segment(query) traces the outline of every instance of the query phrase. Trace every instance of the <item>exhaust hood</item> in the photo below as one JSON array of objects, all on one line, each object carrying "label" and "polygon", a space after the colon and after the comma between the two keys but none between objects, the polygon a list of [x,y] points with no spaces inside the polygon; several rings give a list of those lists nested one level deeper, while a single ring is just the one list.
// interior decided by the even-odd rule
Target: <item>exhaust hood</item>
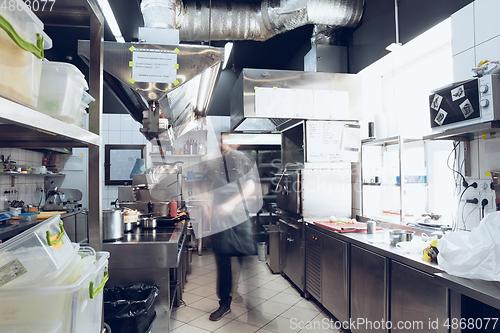
[{"label": "exhaust hood", "polygon": [[230,96],[231,131],[260,133],[281,131],[304,119],[355,121],[360,119],[362,104],[362,83],[361,76],[354,74],[294,71],[254,69],[243,69],[232,90]]},{"label": "exhaust hood", "polygon": [[[164,45],[141,43],[129,43],[103,42],[103,59],[104,79],[105,83],[126,108],[135,120],[143,124],[141,131],[149,141],[162,134],[172,141],[198,125],[204,118],[208,109],[214,89],[220,75],[221,66],[224,59],[224,49],[206,46],[186,45]],[[79,40],[78,45],[78,53],[87,64],[90,56],[90,42]]]}]

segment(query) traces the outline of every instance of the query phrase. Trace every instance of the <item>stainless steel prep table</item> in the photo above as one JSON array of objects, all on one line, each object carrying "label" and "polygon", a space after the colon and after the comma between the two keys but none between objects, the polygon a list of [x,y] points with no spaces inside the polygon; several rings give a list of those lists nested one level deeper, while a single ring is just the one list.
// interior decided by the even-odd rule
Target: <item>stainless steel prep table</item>
[{"label": "stainless steel prep table", "polygon": [[177,268],[183,267],[186,256],[182,255],[184,251],[184,243],[187,227],[186,221],[181,221],[176,226],[164,227],[159,227],[155,229],[149,229],[137,228],[126,234],[120,241],[103,242],[102,250],[110,252],[109,267],[109,281],[106,287],[117,286],[126,286],[136,283],[142,283],[159,286],[160,292],[155,301],[156,318],[152,332],[169,332],[169,319],[174,296],[182,290],[183,279],[171,288],[170,270],[174,269],[178,277]]}]

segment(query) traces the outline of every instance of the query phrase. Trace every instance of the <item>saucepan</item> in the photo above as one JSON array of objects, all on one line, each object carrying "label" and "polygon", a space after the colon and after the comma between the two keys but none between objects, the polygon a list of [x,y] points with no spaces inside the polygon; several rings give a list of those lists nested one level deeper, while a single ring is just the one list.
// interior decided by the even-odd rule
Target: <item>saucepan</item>
[{"label": "saucepan", "polygon": [[390,239],[391,245],[395,245],[400,242],[408,242],[412,240],[413,239],[414,231],[396,229],[398,230],[391,230],[389,234],[390,235]]}]

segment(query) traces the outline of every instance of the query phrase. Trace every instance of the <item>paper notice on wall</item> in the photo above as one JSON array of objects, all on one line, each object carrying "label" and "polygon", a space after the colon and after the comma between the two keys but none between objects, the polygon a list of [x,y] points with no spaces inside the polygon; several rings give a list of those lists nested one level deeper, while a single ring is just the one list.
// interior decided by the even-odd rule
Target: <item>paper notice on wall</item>
[{"label": "paper notice on wall", "polygon": [[177,61],[177,53],[162,50],[140,49],[133,50],[132,79],[138,82],[170,83],[176,82],[177,71],[176,67]]},{"label": "paper notice on wall", "polygon": [[255,91],[255,116],[259,117],[270,118],[276,117],[283,118],[292,118],[293,106],[293,102],[291,94],[291,90],[287,89],[263,87],[258,87]]},{"label": "paper notice on wall", "polygon": [[342,137],[342,142],[341,146],[343,151],[359,153],[360,149],[360,124],[344,124],[343,132]]},{"label": "paper notice on wall", "polygon": [[317,119],[345,120],[349,119],[349,92],[345,91],[321,90],[314,90],[313,95],[314,104],[313,107],[313,117]]},{"label": "paper notice on wall", "polygon": [[306,129],[306,162],[310,163],[321,162],[336,162],[341,160],[341,147],[343,128],[344,123],[332,121],[308,121]]}]

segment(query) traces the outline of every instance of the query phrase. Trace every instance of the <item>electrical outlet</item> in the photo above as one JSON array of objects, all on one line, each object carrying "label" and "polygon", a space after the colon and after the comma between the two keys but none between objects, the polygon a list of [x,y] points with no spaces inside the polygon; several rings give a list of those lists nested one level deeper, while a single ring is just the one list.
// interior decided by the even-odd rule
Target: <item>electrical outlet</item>
[{"label": "electrical outlet", "polygon": [[480,205],[483,199],[487,199],[488,200],[488,204],[485,207],[485,208],[490,209],[496,209],[495,206],[495,198],[491,195],[484,195],[479,199],[479,203]]},{"label": "electrical outlet", "polygon": [[[478,201],[478,205],[481,201],[478,196],[469,195],[471,196],[464,197],[463,200],[465,202],[469,201],[467,200],[472,200],[477,199]],[[474,205],[473,203],[469,203],[469,205]]]},{"label": "electrical outlet", "polygon": [[483,182],[482,182],[479,184],[479,188],[484,189],[482,190],[489,188],[489,183]]}]

